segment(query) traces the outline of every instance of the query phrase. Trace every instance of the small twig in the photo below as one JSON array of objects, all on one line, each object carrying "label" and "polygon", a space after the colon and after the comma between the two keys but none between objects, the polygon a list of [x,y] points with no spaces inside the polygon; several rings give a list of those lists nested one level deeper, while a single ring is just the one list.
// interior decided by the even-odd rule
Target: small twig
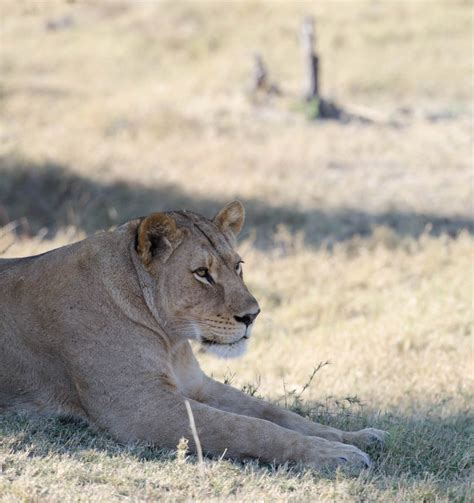
[{"label": "small twig", "polygon": [[255,92],[261,89],[266,89],[268,85],[268,73],[267,68],[265,64],[261,55],[256,52],[253,56],[253,76],[252,87],[254,92]]},{"label": "small twig", "polygon": [[262,56],[258,53],[253,53],[253,70],[250,91],[255,94],[259,92],[262,92],[268,95],[280,95],[281,91],[278,85],[270,81],[268,77],[268,71],[267,66],[264,61]]},{"label": "small twig", "polygon": [[219,458],[219,461],[222,461],[224,458],[226,454],[228,449],[226,448],[225,448],[222,454]]},{"label": "small twig", "polygon": [[304,392],[311,384],[317,372],[323,368],[324,367],[330,364],[330,363],[331,362],[328,361],[324,362],[320,362],[313,370],[308,380],[304,385],[301,391],[298,395],[298,397],[302,397],[301,396]]},{"label": "small twig", "polygon": [[204,464],[202,450],[200,441],[197,432],[196,428],[193,413],[189,401],[185,399],[185,404],[189,420],[190,426],[196,447],[198,459],[199,469],[202,476],[204,473]]},{"label": "small twig", "polygon": [[285,407],[287,410],[288,406],[287,393],[286,384],[283,378],[283,387],[284,393]]}]

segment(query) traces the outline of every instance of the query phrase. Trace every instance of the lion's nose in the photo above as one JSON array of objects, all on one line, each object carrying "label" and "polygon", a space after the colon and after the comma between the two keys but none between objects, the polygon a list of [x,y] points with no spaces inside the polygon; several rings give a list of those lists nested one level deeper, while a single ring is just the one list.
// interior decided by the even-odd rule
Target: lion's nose
[{"label": "lion's nose", "polygon": [[248,313],[242,316],[234,316],[235,320],[243,323],[247,326],[248,326],[253,323],[253,322],[256,318],[260,312],[260,308],[254,313]]}]

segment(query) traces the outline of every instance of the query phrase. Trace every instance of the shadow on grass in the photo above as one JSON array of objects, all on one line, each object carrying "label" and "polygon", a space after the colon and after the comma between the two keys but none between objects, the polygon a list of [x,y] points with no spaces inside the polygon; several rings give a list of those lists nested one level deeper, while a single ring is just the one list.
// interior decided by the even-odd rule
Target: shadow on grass
[{"label": "shadow on grass", "polygon": [[[347,430],[356,430],[369,426],[387,430],[390,434],[385,447],[367,449],[375,464],[374,468],[366,475],[373,480],[379,480],[381,484],[392,484],[399,480],[413,483],[431,478],[445,490],[452,488],[462,492],[468,486],[473,465],[472,442],[472,431],[473,417],[468,411],[445,417],[437,417],[430,413],[424,417],[418,413],[415,418],[397,412],[377,413],[364,409],[355,414],[326,414],[319,409],[318,420],[329,425]],[[25,454],[30,458],[60,457],[65,456],[85,462],[93,462],[95,456],[104,455],[112,457],[129,456],[135,459],[160,463],[174,462],[177,454],[173,451],[160,449],[142,442],[125,445],[117,443],[107,434],[94,431],[81,421],[62,417],[30,418],[23,414],[11,413],[0,417],[0,454],[12,456]],[[335,473],[325,471],[320,476],[331,479],[337,477]],[[261,469],[269,469],[269,465],[263,465]],[[312,404],[307,404],[309,411]]]},{"label": "shadow on grass", "polygon": [[[58,230],[67,226],[74,226],[89,233],[156,211],[186,208],[210,217],[218,211],[227,201],[220,199],[195,196],[176,185],[166,184],[150,186],[120,182],[102,183],[73,173],[65,167],[53,163],[38,165],[10,158],[0,158],[0,226],[15,221],[17,235],[34,235],[41,231],[46,239],[53,237]],[[247,211],[247,222],[246,231],[255,235],[255,246],[265,249],[273,246],[275,230],[280,223],[288,227],[291,233],[302,232],[305,244],[317,247],[347,240],[355,236],[370,236],[375,226],[385,226],[399,236],[410,236],[416,238],[425,233],[433,235],[446,234],[454,237],[464,229],[474,235],[474,219],[461,217],[457,218],[423,213],[396,211],[375,214],[354,208],[343,208],[337,211],[325,211],[321,209],[301,210],[286,206],[272,205],[253,198],[242,198]]]}]

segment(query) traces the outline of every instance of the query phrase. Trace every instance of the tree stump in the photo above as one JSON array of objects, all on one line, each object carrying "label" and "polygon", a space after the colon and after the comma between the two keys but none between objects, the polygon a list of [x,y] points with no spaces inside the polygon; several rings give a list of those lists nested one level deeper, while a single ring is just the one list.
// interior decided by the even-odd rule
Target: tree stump
[{"label": "tree stump", "polygon": [[303,22],[301,32],[301,42],[303,51],[304,61],[306,69],[306,82],[304,96],[306,101],[311,101],[319,98],[319,58],[314,49],[315,41],[315,33],[314,26],[315,22],[313,17],[306,17]]}]

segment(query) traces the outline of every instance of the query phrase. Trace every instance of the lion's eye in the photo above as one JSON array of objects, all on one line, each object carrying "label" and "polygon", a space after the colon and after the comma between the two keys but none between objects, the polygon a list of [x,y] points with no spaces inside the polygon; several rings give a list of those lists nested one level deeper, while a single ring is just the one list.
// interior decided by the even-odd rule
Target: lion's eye
[{"label": "lion's eye", "polygon": [[193,273],[195,277],[198,281],[204,282],[212,285],[213,284],[215,283],[208,269],[206,268],[202,267],[193,271]]},{"label": "lion's eye", "polygon": [[237,274],[241,275],[242,273],[242,265],[244,262],[242,261],[240,261],[236,264],[235,269],[237,273]]}]

